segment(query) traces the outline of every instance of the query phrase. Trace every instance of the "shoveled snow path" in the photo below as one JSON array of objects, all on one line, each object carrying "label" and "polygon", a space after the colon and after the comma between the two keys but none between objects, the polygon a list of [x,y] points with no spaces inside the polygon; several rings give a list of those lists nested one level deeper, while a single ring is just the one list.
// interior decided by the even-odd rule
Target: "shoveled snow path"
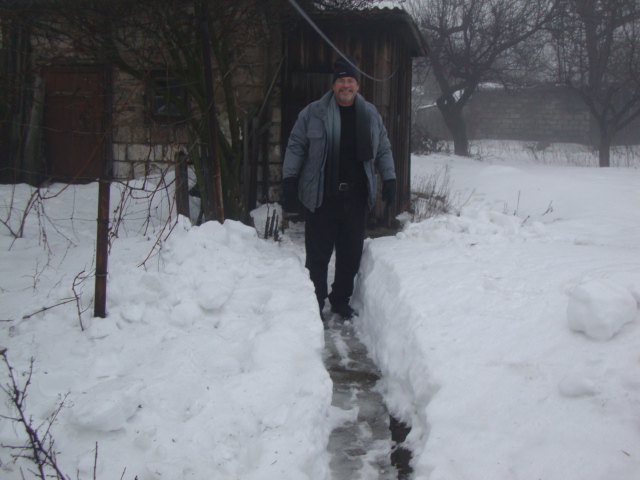
[{"label": "shoveled snow path", "polygon": [[[380,379],[380,372],[371,359],[365,346],[359,339],[359,335],[352,321],[343,321],[326,306],[323,313],[327,321],[325,327],[325,347],[323,356],[325,364],[333,382],[333,398],[330,413],[330,424],[333,428],[327,449],[331,456],[330,467],[333,480],[394,480],[398,478],[398,472],[389,459],[393,444],[389,427],[389,415],[377,386]],[[304,223],[291,223],[285,233],[291,241],[283,244],[284,248],[292,249],[304,263]],[[329,283],[333,277],[336,259],[332,257],[329,267]]]}]

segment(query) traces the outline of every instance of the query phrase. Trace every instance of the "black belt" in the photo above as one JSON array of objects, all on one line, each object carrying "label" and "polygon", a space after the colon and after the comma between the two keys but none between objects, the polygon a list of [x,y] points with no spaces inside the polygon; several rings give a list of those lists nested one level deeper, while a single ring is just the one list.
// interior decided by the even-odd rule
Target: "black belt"
[{"label": "black belt", "polygon": [[347,191],[352,190],[358,185],[355,183],[340,183],[338,186],[338,191]]}]

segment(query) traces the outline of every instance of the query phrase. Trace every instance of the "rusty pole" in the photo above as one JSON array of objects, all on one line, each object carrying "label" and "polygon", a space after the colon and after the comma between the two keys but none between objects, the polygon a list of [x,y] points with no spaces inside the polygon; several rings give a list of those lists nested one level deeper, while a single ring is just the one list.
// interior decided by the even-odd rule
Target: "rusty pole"
[{"label": "rusty pole", "polygon": [[106,297],[108,265],[108,244],[109,222],[110,186],[111,184],[109,180],[104,178],[99,180],[98,205],[97,230],[96,255],[95,294],[94,317],[106,318]]}]

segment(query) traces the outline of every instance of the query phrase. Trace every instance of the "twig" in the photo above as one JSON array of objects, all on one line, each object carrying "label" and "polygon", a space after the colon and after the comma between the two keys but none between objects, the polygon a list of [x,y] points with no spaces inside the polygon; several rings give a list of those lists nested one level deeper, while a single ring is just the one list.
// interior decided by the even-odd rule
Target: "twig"
[{"label": "twig", "polygon": [[279,240],[279,218],[277,214],[277,211],[274,211],[273,218],[272,226],[273,230],[273,235],[274,241],[278,242]]},{"label": "twig", "polygon": [[96,476],[97,471],[98,451],[98,442],[96,442],[94,461],[93,476],[93,480],[96,480],[97,478],[97,474]]},{"label": "twig", "polygon": [[41,309],[28,315],[23,316],[22,319],[27,319],[32,317],[33,316],[53,308],[72,302],[76,300],[76,298],[72,298],[63,301],[57,304],[50,306],[41,308]]},{"label": "twig", "polygon": [[[27,445],[19,446],[12,446],[2,445],[2,447],[19,451],[11,456],[15,458],[23,458],[31,461],[36,465],[38,477],[42,480],[53,477],[59,480],[68,480],[69,478],[62,473],[57,464],[54,442],[50,431],[66,401],[67,396],[61,399],[57,409],[40,426],[33,428],[32,419],[27,417],[25,401],[27,397],[27,390],[31,382],[33,372],[34,358],[31,358],[29,370],[26,381],[22,387],[17,383],[14,371],[7,358],[6,349],[2,349],[0,353],[9,373],[10,383],[0,388],[7,396],[10,404],[18,412],[16,417],[0,415],[0,417],[22,424],[28,437]],[[40,430],[44,424],[48,424],[44,434],[40,435]],[[54,470],[55,476],[47,473],[48,469]],[[31,451],[30,455],[22,452]]]},{"label": "twig", "polygon": [[[141,262],[137,265],[139,267],[144,266],[148,260],[152,257],[157,247],[162,245],[162,241],[161,234],[159,234],[156,239],[156,240],[153,245],[146,258]],[[163,232],[171,222],[171,216],[168,216],[168,217],[162,229]]]},{"label": "twig", "polygon": [[268,208],[267,206],[267,213],[264,230],[263,237],[264,239],[268,239],[269,237],[269,232],[271,223],[271,219],[269,215]]},{"label": "twig", "polygon": [[81,308],[81,302],[80,297],[82,292],[78,293],[76,290],[76,287],[82,284],[86,280],[87,276],[84,277],[78,280],[86,271],[84,270],[77,274],[73,281],[72,288],[74,295],[79,319],[79,323],[82,331],[84,331],[84,328],[82,320],[82,315],[89,307],[83,310]]}]

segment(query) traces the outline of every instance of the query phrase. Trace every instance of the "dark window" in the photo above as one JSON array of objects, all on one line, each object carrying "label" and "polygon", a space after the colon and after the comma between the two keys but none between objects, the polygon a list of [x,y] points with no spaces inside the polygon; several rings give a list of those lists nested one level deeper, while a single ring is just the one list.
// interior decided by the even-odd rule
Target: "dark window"
[{"label": "dark window", "polygon": [[151,117],[155,120],[163,123],[184,120],[184,116],[182,112],[189,110],[189,101],[185,86],[181,79],[169,76],[164,72],[158,72],[151,75],[155,86],[151,90],[149,97],[150,99],[150,109]]}]

